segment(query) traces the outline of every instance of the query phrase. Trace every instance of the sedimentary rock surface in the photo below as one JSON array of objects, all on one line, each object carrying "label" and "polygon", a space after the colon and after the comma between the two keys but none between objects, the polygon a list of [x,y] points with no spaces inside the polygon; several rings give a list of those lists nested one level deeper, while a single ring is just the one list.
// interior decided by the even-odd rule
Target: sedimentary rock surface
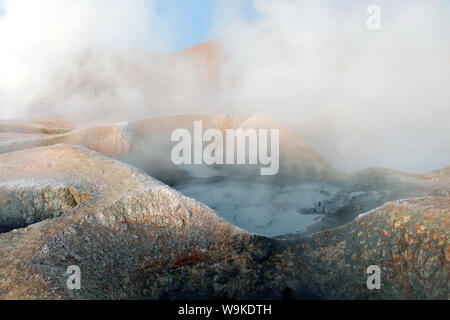
[{"label": "sedimentary rock surface", "polygon": [[[58,145],[0,154],[0,214],[3,231],[0,235],[0,299],[112,299],[241,298],[326,298],[341,299],[366,298],[389,299],[397,298],[418,299],[448,298],[449,279],[449,213],[450,203],[448,170],[421,177],[431,196],[390,202],[341,227],[297,238],[275,239],[251,234],[224,221],[212,210],[195,200],[186,197],[138,169],[80,146]],[[82,277],[82,290],[68,290],[66,270],[69,265],[79,265]],[[366,268],[375,264],[382,269],[381,290],[368,290]],[[380,185],[387,180],[381,173]]]}]

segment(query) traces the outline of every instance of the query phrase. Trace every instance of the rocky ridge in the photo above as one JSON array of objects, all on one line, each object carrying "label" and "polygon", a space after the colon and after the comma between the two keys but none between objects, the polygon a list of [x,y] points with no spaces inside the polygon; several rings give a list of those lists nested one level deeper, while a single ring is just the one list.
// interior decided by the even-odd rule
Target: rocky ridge
[{"label": "rocky ridge", "polygon": [[[188,198],[147,174],[152,170],[141,166],[145,172],[123,162],[138,165],[132,153],[138,154],[143,142],[166,126],[167,130],[192,120],[181,118],[166,120],[162,119],[91,129],[81,129],[37,140],[15,141],[15,148],[2,143],[3,152],[0,156],[0,255],[0,299],[158,299],[197,298],[274,299],[290,298],[347,299],[448,299],[450,254],[449,243],[450,174],[446,168],[426,175],[408,175],[375,169],[344,177],[338,172],[330,180],[343,179],[342,187],[358,185],[360,192],[352,195],[356,202],[362,197],[384,190],[381,201],[388,199],[390,192],[394,199],[354,219],[356,212],[352,212],[349,223],[306,235],[271,238],[249,233],[232,225],[219,217],[214,211],[194,199]],[[82,290],[67,290],[65,271],[69,265],[79,265],[82,271]],[[377,264],[382,270],[382,290],[368,290],[366,268]],[[407,200],[394,200],[400,195],[407,195]],[[238,118],[225,118],[229,121],[241,123]],[[157,169],[161,177],[168,171]]]}]

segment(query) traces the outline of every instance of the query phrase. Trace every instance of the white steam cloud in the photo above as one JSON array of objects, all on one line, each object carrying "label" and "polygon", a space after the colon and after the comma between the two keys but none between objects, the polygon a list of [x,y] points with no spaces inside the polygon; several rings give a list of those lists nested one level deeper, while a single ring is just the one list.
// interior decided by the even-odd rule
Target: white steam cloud
[{"label": "white steam cloud", "polygon": [[[179,57],[175,59],[156,53],[171,50],[174,33],[169,22],[159,17],[151,1],[5,0],[3,4],[5,16],[0,18],[0,118],[37,117],[55,117],[79,120],[128,120],[165,114],[205,112],[240,113],[267,113],[289,125],[329,162],[339,168],[353,170],[377,165],[412,172],[424,172],[447,166],[450,162],[450,81],[449,4],[445,1],[432,0],[392,1],[326,1],[256,0],[251,3],[258,16],[250,22],[240,14],[244,1],[220,1],[214,16],[215,26],[213,34],[218,36],[215,43],[223,58],[216,78],[198,77],[197,66]],[[368,7],[374,4],[381,8],[381,30],[369,30],[366,25]]]},{"label": "white steam cloud", "polygon": [[[79,118],[86,117],[86,112],[94,107],[96,102],[90,99],[95,82],[106,78],[111,83],[121,78],[118,64],[112,66],[111,53],[117,54],[132,50],[165,51],[170,44],[170,25],[155,14],[151,1],[141,0],[126,1],[116,0],[5,0],[0,3],[4,13],[0,18],[0,117],[4,118],[53,116]],[[53,100],[61,104],[57,107],[50,106]],[[96,50],[97,54],[91,56],[88,50]]]}]

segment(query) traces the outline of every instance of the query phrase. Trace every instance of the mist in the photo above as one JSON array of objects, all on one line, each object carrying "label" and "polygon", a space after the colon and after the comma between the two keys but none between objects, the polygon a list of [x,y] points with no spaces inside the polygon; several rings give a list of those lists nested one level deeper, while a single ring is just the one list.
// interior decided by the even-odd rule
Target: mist
[{"label": "mist", "polygon": [[[0,18],[0,118],[59,118],[83,122],[107,122],[131,120],[177,113],[230,113],[243,114],[266,113],[290,127],[328,162],[340,169],[355,170],[376,166],[418,173],[431,171],[450,165],[450,80],[449,5],[443,1],[328,1],[219,1],[215,6],[211,36],[216,52],[207,68],[218,68],[212,74],[185,55],[173,53],[176,32],[169,21],[158,16],[154,1],[3,0],[0,4],[3,14]],[[381,30],[367,29],[367,8],[374,3],[381,8]],[[256,17],[250,20],[241,9],[250,4]],[[181,14],[174,8],[172,15]]]}]

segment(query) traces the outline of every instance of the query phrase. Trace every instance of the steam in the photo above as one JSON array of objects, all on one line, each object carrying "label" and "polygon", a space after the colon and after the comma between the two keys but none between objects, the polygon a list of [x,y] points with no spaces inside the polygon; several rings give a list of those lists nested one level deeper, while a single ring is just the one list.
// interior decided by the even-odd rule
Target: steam
[{"label": "steam", "polygon": [[[135,55],[137,50],[166,51],[170,43],[170,26],[155,15],[151,2],[143,0],[135,0],[130,4],[117,0],[44,0],[40,1],[24,0],[5,0],[0,4],[4,9],[4,17],[0,16],[0,102],[2,106],[0,113],[1,118],[36,117],[59,117],[84,120],[105,112],[99,104],[106,101],[107,97],[94,97],[98,86],[104,85],[106,94],[113,89],[124,99],[130,99],[127,87],[132,83],[121,83],[120,57],[125,56],[132,59],[131,52]],[[98,106],[100,110],[93,112],[89,111]]]},{"label": "steam", "polygon": [[[354,170],[374,166],[380,166],[412,172],[425,172],[450,165],[450,89],[449,5],[444,1],[332,1],[259,0],[219,2],[214,16],[215,26],[211,34],[219,56],[217,78],[202,74],[198,65],[182,55],[166,54],[173,46],[175,31],[171,29],[170,22],[158,16],[153,1],[3,0],[5,16],[0,18],[0,118],[61,118],[84,121],[130,120],[173,113],[266,113],[287,124],[330,163],[341,169]],[[368,30],[366,8],[373,4],[379,5],[382,13],[381,30]],[[241,7],[249,1],[256,12],[256,18],[250,21],[242,13]],[[77,29],[76,10],[80,12],[80,25]]]},{"label": "steam", "polygon": [[442,119],[450,119],[450,85],[449,7],[442,2],[408,1],[394,4],[390,1],[376,1],[382,12],[381,30],[368,30],[366,26],[366,10],[373,2],[365,1],[320,1],[256,1],[255,6],[261,17],[257,22],[246,25],[242,20],[238,22],[240,29],[222,40],[223,50],[231,57],[223,69],[231,81],[225,94],[227,107],[235,111],[266,112],[291,125],[317,151],[328,161],[342,169],[361,169],[371,166],[381,166],[416,172],[421,172],[450,165],[450,127]]}]

